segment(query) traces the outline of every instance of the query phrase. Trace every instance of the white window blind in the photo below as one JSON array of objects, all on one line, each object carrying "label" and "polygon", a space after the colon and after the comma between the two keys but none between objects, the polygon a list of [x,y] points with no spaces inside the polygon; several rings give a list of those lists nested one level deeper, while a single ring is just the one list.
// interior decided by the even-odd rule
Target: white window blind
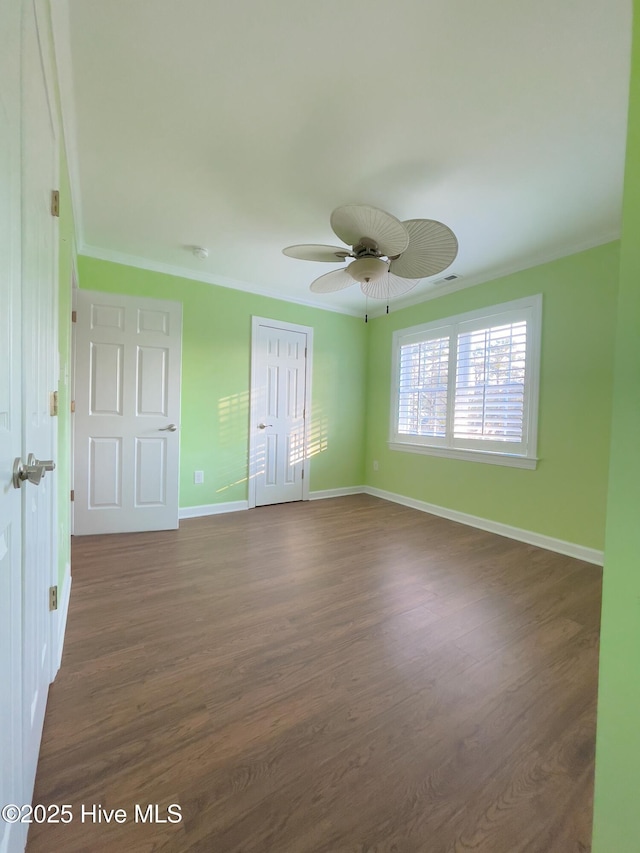
[{"label": "white window blind", "polygon": [[527,322],[521,321],[506,325],[487,328],[459,335],[458,342],[453,433],[455,437],[466,439],[493,440],[521,443],[525,427],[525,379]]},{"label": "white window blind", "polygon": [[444,437],[446,433],[447,411],[447,396],[449,353],[449,338],[437,338],[432,340],[409,344],[401,347],[400,386],[398,410],[398,429],[401,434],[437,437]]},{"label": "white window blind", "polygon": [[416,449],[421,452],[460,456],[472,451],[499,456],[535,459],[541,297],[536,296],[396,332],[393,341],[392,417],[390,443],[392,449]]}]

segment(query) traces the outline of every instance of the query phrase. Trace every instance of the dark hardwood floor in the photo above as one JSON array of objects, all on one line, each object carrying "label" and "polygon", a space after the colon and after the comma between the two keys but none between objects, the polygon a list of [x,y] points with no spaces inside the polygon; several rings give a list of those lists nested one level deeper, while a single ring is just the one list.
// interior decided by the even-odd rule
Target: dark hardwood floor
[{"label": "dark hardwood floor", "polygon": [[[28,853],[195,851],[206,853],[574,853],[590,851],[601,568],[366,496],[354,497],[278,506],[182,522],[180,531],[79,538],[73,543],[73,587],[63,665],[50,693],[33,803],[72,805],[72,823],[31,826]],[[169,804],[181,806],[180,823],[136,823],[136,806],[156,805],[165,821]],[[127,822],[96,822],[90,808],[125,809]]]}]

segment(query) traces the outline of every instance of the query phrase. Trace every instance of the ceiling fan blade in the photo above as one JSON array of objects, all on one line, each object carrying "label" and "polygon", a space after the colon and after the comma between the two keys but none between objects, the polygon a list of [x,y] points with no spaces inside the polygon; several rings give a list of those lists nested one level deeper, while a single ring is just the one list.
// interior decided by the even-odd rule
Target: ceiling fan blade
[{"label": "ceiling fan blade", "polygon": [[440,272],[448,267],[458,254],[458,241],[452,230],[439,221],[424,219],[414,219],[403,222],[409,234],[409,243],[407,249],[403,251],[400,257],[391,261],[390,268],[391,272],[402,277],[414,279],[430,276]]},{"label": "ceiling fan blade", "polygon": [[353,277],[344,269],[339,269],[321,276],[311,283],[310,287],[311,291],[318,293],[332,293],[343,289],[355,283]]},{"label": "ceiling fan blade", "polygon": [[338,263],[343,261],[346,257],[351,256],[349,250],[344,247],[331,246],[318,244],[301,244],[287,247],[283,250],[283,254],[290,257],[303,260]]},{"label": "ceiling fan blade", "polygon": [[346,205],[335,209],[331,214],[330,223],[335,234],[344,242],[350,246],[356,246],[364,236],[375,241],[381,253],[388,256],[398,255],[405,251],[409,243],[409,237],[405,226],[395,217],[377,208],[366,205]]},{"label": "ceiling fan blade", "polygon": [[361,290],[367,296],[377,299],[388,299],[396,297],[408,292],[419,284],[419,281],[415,279],[406,279],[389,272],[382,275],[379,279],[361,283]]}]

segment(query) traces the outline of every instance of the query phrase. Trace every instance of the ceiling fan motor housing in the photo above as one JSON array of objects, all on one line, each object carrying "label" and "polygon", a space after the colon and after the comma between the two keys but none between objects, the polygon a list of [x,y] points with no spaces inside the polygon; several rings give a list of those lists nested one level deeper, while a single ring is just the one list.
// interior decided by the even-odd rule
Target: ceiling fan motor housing
[{"label": "ceiling fan motor housing", "polygon": [[361,237],[357,244],[353,246],[353,252],[357,258],[368,256],[375,257],[379,257],[384,253],[381,253],[375,240],[370,239],[366,237]]},{"label": "ceiling fan motor housing", "polygon": [[352,278],[359,283],[373,281],[379,278],[387,272],[389,267],[389,263],[373,256],[364,256],[354,261],[348,266],[347,271]]}]

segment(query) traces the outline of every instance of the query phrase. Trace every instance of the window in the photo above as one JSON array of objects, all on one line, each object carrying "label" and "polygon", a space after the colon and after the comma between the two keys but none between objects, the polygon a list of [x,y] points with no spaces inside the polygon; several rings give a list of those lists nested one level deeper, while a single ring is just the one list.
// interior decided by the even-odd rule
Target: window
[{"label": "window", "polygon": [[540,329],[542,297],[538,295],[395,332],[393,338],[392,410],[390,445],[391,449],[535,468]]}]

